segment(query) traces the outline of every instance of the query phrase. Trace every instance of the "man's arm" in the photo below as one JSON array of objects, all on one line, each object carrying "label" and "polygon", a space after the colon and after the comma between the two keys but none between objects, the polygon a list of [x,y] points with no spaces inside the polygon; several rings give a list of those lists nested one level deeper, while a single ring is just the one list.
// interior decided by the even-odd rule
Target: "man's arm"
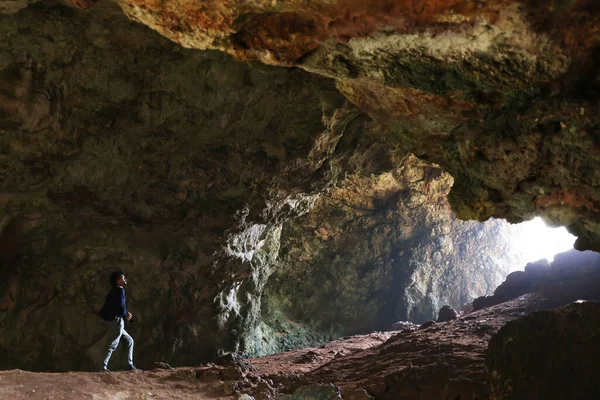
[{"label": "man's arm", "polygon": [[120,288],[120,306],[118,311],[118,315],[126,319],[128,318],[128,313],[126,307],[126,301],[125,290],[122,288]]}]

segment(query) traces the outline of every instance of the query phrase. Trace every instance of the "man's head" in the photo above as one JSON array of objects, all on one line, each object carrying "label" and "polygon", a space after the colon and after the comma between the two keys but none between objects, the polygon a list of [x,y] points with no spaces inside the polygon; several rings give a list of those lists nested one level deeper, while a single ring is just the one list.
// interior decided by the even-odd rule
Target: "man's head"
[{"label": "man's head", "polygon": [[127,285],[127,282],[123,271],[119,270],[114,272],[110,275],[110,280],[111,286],[116,287],[123,287]]}]

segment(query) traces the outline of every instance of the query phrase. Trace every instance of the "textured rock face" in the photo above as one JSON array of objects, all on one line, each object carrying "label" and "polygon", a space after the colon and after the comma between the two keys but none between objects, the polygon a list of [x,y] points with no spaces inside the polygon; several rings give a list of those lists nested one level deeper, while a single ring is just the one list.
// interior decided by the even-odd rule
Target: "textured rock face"
[{"label": "textured rock face", "polygon": [[552,310],[540,311],[507,324],[491,339],[486,356],[486,362],[493,399],[524,399],[572,398],[593,399],[600,397],[599,383],[600,372],[596,366],[600,357],[600,302],[583,302]]},{"label": "textured rock face", "polygon": [[473,309],[476,310],[505,302],[527,293],[560,291],[561,286],[577,280],[588,280],[591,286],[584,290],[582,286],[577,287],[583,299],[600,289],[600,281],[598,277],[600,269],[600,254],[589,251],[581,252],[574,249],[557,255],[551,264],[544,260],[527,264],[524,271],[515,271],[508,275],[506,281],[496,288],[492,296],[484,296],[473,300]]},{"label": "textured rock face", "polygon": [[343,188],[333,190],[317,200],[311,213],[285,224],[282,233],[279,265],[267,284],[263,300],[262,321],[246,342],[246,351],[252,354],[271,353],[309,345],[346,335],[385,329],[398,320],[408,320],[419,323],[436,318],[438,310],[447,303],[457,308],[477,297],[477,293],[491,293],[505,278],[509,271],[517,265],[523,265],[520,257],[511,250],[509,223],[495,220],[481,224],[456,220],[447,201],[447,194],[452,184],[452,178],[438,167],[429,165],[410,155],[392,172],[366,178],[350,176]]},{"label": "textured rock face", "polygon": [[[367,133],[362,139],[355,132],[369,132],[365,117],[339,94],[330,81],[296,71],[266,67],[256,70],[220,54],[185,50],[141,26],[127,21],[118,8],[105,3],[80,16],[67,7],[46,7],[42,3],[0,20],[0,65],[0,245],[1,249],[0,314],[0,363],[35,370],[79,369],[86,364],[86,354],[97,357],[98,346],[92,343],[103,334],[96,315],[108,288],[108,274],[119,267],[129,276],[128,302],[138,321],[128,329],[137,340],[136,360],[142,365],[163,359],[176,364],[194,363],[216,353],[217,348],[231,348],[246,317],[260,300],[260,286],[266,281],[270,254],[276,254],[281,221],[310,209],[312,193],[325,188],[336,179],[345,150],[334,151],[342,133],[369,147]],[[389,162],[384,156],[369,165]]]},{"label": "textured rock face", "polygon": [[[298,67],[304,70],[240,63],[221,53],[190,51],[126,19],[115,5],[89,0],[68,0],[70,8],[50,2],[0,1],[0,32],[0,260],[0,365],[38,370],[84,369],[99,358],[103,328],[96,315],[106,292],[109,273],[123,268],[129,277],[128,302],[138,321],[128,329],[137,340],[136,358],[140,367],[162,360],[175,364],[193,364],[216,355],[218,350],[269,351],[289,346],[271,338],[296,319],[308,326],[309,341],[386,326],[399,319],[428,320],[442,304],[458,305],[490,290],[503,279],[501,264],[485,255],[468,225],[453,218],[446,200],[452,178],[428,162],[437,161],[457,179],[450,200],[460,217],[486,218],[498,214],[517,220],[535,213],[548,215],[580,233],[582,246],[594,247],[598,233],[597,70],[589,59],[595,10],[577,2],[551,10],[538,5],[480,2],[478,8],[456,2],[347,3],[313,2],[119,2],[125,13],[187,47],[225,50],[241,59]],[[504,232],[495,221],[479,229],[483,237]],[[566,26],[558,21],[565,11],[573,17]],[[406,155],[409,150],[430,161],[424,163]],[[288,220],[306,214],[316,204],[314,213],[294,223]],[[501,254],[495,241],[487,249]],[[341,187],[319,197],[335,184]],[[480,277],[471,284],[463,278]]]},{"label": "textured rock face", "polygon": [[491,216],[502,217],[515,222],[541,215],[552,222],[566,226],[580,237],[576,246],[581,249],[600,249],[598,126],[600,121],[597,99],[600,86],[597,46],[600,40],[598,3],[590,0],[566,1],[463,1],[451,0],[383,1],[367,2],[347,0],[329,1],[245,1],[213,0],[209,2],[129,0],[120,0],[119,4],[128,16],[151,27],[167,37],[187,47],[227,51],[240,59],[259,60],[268,64],[297,66],[316,73],[336,78],[338,86],[347,97],[395,133],[397,143],[421,157],[439,164],[456,179],[450,200],[459,218],[485,220]]},{"label": "textured rock face", "polygon": [[30,3],[34,3],[38,0],[2,0],[0,3],[0,14],[10,14],[15,13],[27,7]]},{"label": "textured rock face", "polygon": [[451,306],[445,305],[440,310],[438,314],[438,317],[436,322],[444,322],[456,319],[458,315],[457,311],[452,308]]}]

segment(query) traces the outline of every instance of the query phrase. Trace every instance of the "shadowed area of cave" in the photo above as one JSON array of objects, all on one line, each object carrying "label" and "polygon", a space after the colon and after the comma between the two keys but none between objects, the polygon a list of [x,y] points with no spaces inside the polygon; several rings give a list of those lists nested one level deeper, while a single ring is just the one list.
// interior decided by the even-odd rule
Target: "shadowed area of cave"
[{"label": "shadowed area of cave", "polygon": [[[356,4],[291,4],[287,8],[255,2],[212,1],[206,7],[174,1],[166,5],[128,1],[0,1],[0,369],[44,372],[97,371],[105,346],[106,325],[98,316],[112,271],[122,268],[128,276],[127,302],[136,319],[127,329],[135,339],[135,364],[147,371],[129,377],[139,386],[111,393],[115,373],[86,383],[71,394],[61,392],[73,375],[57,374],[55,388],[45,375],[8,371],[0,373],[0,397],[26,398],[18,385],[37,381],[37,397],[88,398],[191,398],[282,399],[539,398],[556,395],[595,399],[597,348],[600,283],[600,218],[599,95],[597,7],[584,2],[544,8],[534,2],[482,4],[477,9],[452,1],[422,7],[374,3],[370,10]],[[529,259],[517,241],[520,222],[541,215],[551,226],[566,226],[577,238],[576,247],[550,261]],[[533,361],[546,347],[560,347],[538,375]],[[579,22],[578,32],[557,22],[562,12]],[[117,371],[125,366],[122,343],[110,364]],[[553,359],[571,366],[570,371],[554,365]]]}]

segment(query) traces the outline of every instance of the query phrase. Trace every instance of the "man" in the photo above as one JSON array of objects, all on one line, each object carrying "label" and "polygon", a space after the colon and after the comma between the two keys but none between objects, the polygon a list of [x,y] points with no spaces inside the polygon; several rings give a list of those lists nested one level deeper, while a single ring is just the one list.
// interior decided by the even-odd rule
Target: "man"
[{"label": "man", "polygon": [[137,370],[133,363],[133,351],[134,341],[124,328],[124,320],[132,321],[133,316],[126,308],[126,304],[125,287],[127,283],[124,272],[119,270],[111,274],[110,281],[112,287],[107,294],[106,300],[99,314],[109,325],[107,336],[110,341],[101,371],[106,372],[110,372],[107,366],[112,354],[117,347],[121,339],[125,339],[128,347],[128,370]]}]

